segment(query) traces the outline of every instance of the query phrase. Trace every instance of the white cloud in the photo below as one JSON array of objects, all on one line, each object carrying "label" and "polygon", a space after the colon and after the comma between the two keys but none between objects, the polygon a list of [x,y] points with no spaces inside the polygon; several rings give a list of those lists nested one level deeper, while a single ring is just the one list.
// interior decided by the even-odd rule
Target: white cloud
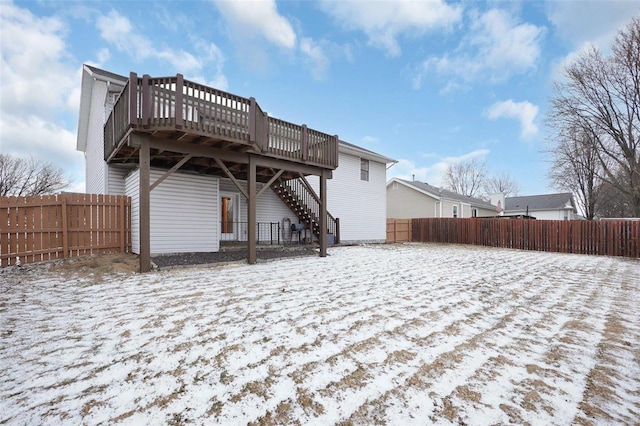
[{"label": "white cloud", "polygon": [[520,137],[523,139],[528,139],[537,134],[539,128],[535,125],[534,121],[538,113],[538,107],[527,101],[515,102],[510,99],[510,100],[497,102],[491,105],[485,114],[489,119],[494,120],[501,118],[513,118],[519,120],[521,125],[521,130]]},{"label": "white cloud", "polygon": [[419,36],[430,30],[449,29],[460,20],[462,13],[462,7],[458,5],[453,6],[439,0],[415,0],[405,1],[324,1],[321,8],[346,29],[362,31],[367,35],[369,45],[385,50],[389,56],[397,56],[401,54],[401,49],[397,39],[401,36]]},{"label": "white cloud", "polygon": [[565,1],[546,2],[546,11],[548,19],[554,26],[556,32],[560,37],[578,47],[586,43],[594,44],[604,49],[612,42],[618,30],[624,27],[629,21],[631,17],[640,14],[640,6],[637,2],[629,1],[591,1],[587,2]]},{"label": "white cloud", "polygon": [[305,55],[307,64],[309,65],[314,80],[320,80],[324,79],[328,71],[329,65],[329,60],[319,43],[314,42],[311,38],[302,38],[300,41],[300,50]]},{"label": "white cloud", "polygon": [[228,23],[231,37],[249,38],[250,39],[259,36],[263,37],[271,43],[278,46],[288,49],[292,49],[296,46],[297,38],[295,33],[289,21],[278,13],[275,0],[239,0],[233,1],[223,0],[221,1],[215,1],[215,4]]},{"label": "white cloud", "polygon": [[432,159],[436,162],[427,166],[417,164],[413,160],[401,159],[392,167],[388,170],[387,175],[388,179],[395,177],[407,180],[416,180],[424,182],[434,186],[443,186],[442,177],[449,165],[465,161],[476,159],[484,159],[491,151],[487,149],[478,149],[459,156],[440,157],[433,154],[421,155],[422,158],[428,159]]},{"label": "white cloud", "polygon": [[120,14],[116,11],[112,10],[107,15],[103,15],[98,18],[96,22],[96,26],[100,32],[101,38],[113,45],[118,50],[126,53],[133,58],[137,60],[145,60],[151,58],[155,58],[170,63],[177,70],[184,73],[192,73],[200,71],[204,66],[199,53],[197,57],[193,54],[182,49],[175,50],[166,47],[159,49],[156,46],[151,40],[135,31],[128,18]]},{"label": "white cloud", "polygon": [[84,191],[84,159],[83,154],[75,150],[76,142],[76,134],[62,127],[34,115],[24,116],[17,116],[3,113],[0,116],[0,133],[2,137],[2,152],[18,158],[27,158],[32,156],[36,159],[52,163],[56,167],[62,168],[70,179],[74,187],[66,189]]},{"label": "white cloud", "polygon": [[[513,74],[525,72],[535,67],[541,52],[540,43],[545,29],[528,23],[519,23],[504,10],[493,9],[481,14],[471,12],[469,18],[471,23],[468,34],[464,37],[459,46],[454,50],[441,56],[431,56],[422,63],[414,77],[413,84],[414,88],[419,88],[426,75],[431,72],[447,76],[452,76],[467,81],[475,81],[479,79],[489,79],[493,81],[503,80]],[[455,87],[456,82],[449,82],[444,93]]]},{"label": "white cloud", "polygon": [[225,61],[223,53],[215,44],[196,39],[194,42],[197,50],[206,63],[211,63],[213,68],[214,68],[213,77],[208,79],[199,74],[197,75],[187,75],[186,78],[190,80],[222,90],[228,90],[228,81],[223,72],[223,66]]},{"label": "white cloud", "polygon": [[50,113],[65,105],[65,97],[75,84],[73,70],[68,64],[68,56],[65,49],[64,36],[66,29],[63,22],[55,18],[39,18],[32,15],[30,11],[18,7],[10,3],[1,3],[0,8],[0,26],[2,30],[2,62],[1,67],[2,83],[0,91],[0,100],[3,112],[12,113]]},{"label": "white cloud", "polygon": [[76,65],[68,52],[64,38],[68,29],[62,20],[54,17],[36,17],[28,10],[3,1],[0,5],[0,26],[2,33],[1,66],[2,84],[0,90],[0,144],[2,152],[17,157],[26,158],[32,155],[35,159],[51,162],[54,166],[64,168],[74,184],[73,189],[84,187],[84,165],[82,153],[75,151],[75,133],[59,124],[69,117],[77,114],[77,99],[80,80]]},{"label": "white cloud", "polygon": [[376,144],[379,142],[379,138],[372,136],[367,135],[362,138],[361,141],[363,144],[368,145]]},{"label": "white cloud", "polygon": [[554,81],[562,80],[565,67],[573,62],[588,49],[594,46],[606,53],[610,51],[610,47],[619,31],[625,28],[631,17],[640,15],[640,7],[637,2],[625,1],[618,1],[602,2],[593,1],[589,2],[547,2],[547,15],[560,38],[567,41],[570,45],[572,50],[563,57],[555,60],[552,66],[551,77]]}]

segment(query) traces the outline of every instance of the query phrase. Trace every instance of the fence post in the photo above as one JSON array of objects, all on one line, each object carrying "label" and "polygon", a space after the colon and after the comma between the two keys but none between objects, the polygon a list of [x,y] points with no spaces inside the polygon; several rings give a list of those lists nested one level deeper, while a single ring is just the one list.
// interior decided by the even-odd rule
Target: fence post
[{"label": "fence post", "polygon": [[63,254],[63,258],[66,258],[68,255],[68,246],[69,248],[68,239],[68,234],[67,211],[67,199],[66,195],[61,195],[61,209],[62,231]]},{"label": "fence post", "polygon": [[119,214],[120,236],[120,252],[125,254],[126,225],[125,227],[125,207],[126,209],[125,196],[120,195],[119,198]]}]

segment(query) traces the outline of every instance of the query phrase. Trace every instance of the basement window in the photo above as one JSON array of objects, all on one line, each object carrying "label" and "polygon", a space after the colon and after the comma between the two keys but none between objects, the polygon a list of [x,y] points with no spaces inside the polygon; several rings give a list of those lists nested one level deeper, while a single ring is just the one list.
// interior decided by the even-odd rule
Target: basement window
[{"label": "basement window", "polygon": [[361,180],[364,181],[369,181],[369,160],[365,159],[361,159]]}]

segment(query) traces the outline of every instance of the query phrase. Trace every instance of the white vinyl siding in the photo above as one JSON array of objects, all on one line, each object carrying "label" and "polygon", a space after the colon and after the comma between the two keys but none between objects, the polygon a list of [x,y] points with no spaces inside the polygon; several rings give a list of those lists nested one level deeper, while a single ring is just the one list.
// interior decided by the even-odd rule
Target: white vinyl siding
[{"label": "white vinyl siding", "polygon": [[[339,167],[333,171],[333,178],[327,181],[327,191],[328,211],[335,217],[340,219],[340,243],[365,242],[384,242],[386,238],[386,164],[380,163],[373,160],[369,160],[369,181],[361,181],[361,166],[360,157],[339,153]],[[314,176],[309,176],[308,180],[319,195],[319,178]]]},{"label": "white vinyl siding", "polygon": [[[564,220],[564,210],[558,210],[529,210],[528,214],[533,217],[539,220]],[[521,210],[510,210],[504,214],[511,215],[515,215],[520,214],[524,215],[527,214],[526,208]],[[576,220],[576,216],[574,212],[569,212],[568,220]]]},{"label": "white vinyl siding", "polygon": [[125,194],[125,178],[129,170],[117,167],[109,166],[107,169],[107,185],[106,194],[119,195]]},{"label": "white vinyl siding", "polygon": [[[256,199],[256,220],[260,223],[279,223],[281,230],[281,239],[286,237],[288,238],[289,233],[282,233],[282,229],[285,218],[289,219],[290,223],[297,223],[298,220],[294,213],[289,209],[271,189],[268,189]],[[246,199],[231,180],[226,178],[219,180],[220,192],[235,193],[239,193],[239,222],[247,222],[247,201]],[[237,237],[241,240],[246,240],[246,227],[243,227],[241,235]],[[246,191],[248,186],[246,181],[240,181],[242,188]],[[256,191],[260,191],[264,184],[258,182],[256,186]]]},{"label": "white vinyl siding", "polygon": [[[218,179],[210,176],[189,175],[176,172],[168,177],[151,192],[150,201],[151,255],[167,253],[194,252],[215,252],[219,250],[218,229]],[[140,248],[139,233],[139,170],[137,169],[127,176],[125,185],[127,194],[132,198],[132,240],[134,253],[139,253]],[[156,180],[165,173],[160,170],[151,170],[151,183]]]},{"label": "white vinyl siding", "polygon": [[105,194],[107,190],[106,185],[106,172],[107,166],[104,160],[104,136],[103,132],[105,111],[105,102],[107,94],[107,85],[105,82],[96,80],[93,85],[89,120],[88,141],[85,154],[85,171],[86,193]]}]

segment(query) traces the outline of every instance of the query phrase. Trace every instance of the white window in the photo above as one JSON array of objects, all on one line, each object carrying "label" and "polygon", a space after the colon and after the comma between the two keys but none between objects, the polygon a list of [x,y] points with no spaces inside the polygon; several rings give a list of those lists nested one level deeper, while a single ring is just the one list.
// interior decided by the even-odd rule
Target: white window
[{"label": "white window", "polygon": [[568,210],[564,210],[564,220],[568,220],[569,219],[569,215]]},{"label": "white window", "polygon": [[457,218],[458,216],[458,211],[457,206],[453,205],[455,206],[452,206],[452,216],[453,218]]},{"label": "white window", "polygon": [[361,180],[364,181],[369,181],[369,160],[365,159],[361,159]]}]

